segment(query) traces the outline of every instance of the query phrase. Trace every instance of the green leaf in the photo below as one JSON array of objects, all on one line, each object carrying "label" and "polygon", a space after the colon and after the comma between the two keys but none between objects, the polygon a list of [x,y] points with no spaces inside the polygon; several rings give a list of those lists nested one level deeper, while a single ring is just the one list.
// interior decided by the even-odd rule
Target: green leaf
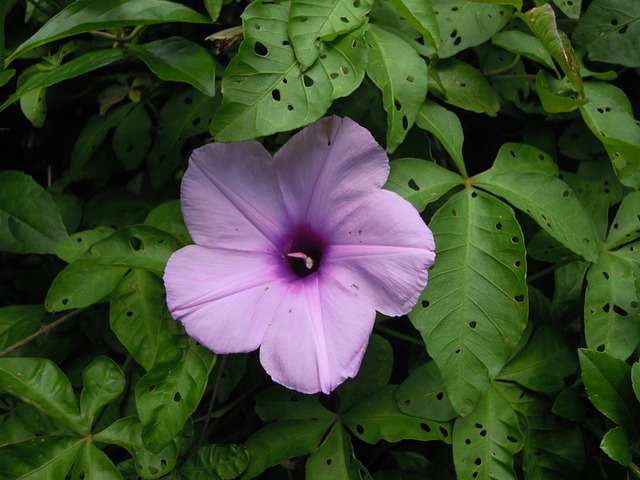
[{"label": "green leaf", "polygon": [[500,106],[498,95],[481,72],[467,63],[454,58],[438,62],[436,71],[444,92],[444,100],[450,104],[477,113],[485,113],[490,116],[496,116]]},{"label": "green leaf", "polygon": [[295,55],[303,70],[305,70],[315,62],[320,52],[320,41],[329,41],[334,39],[338,36],[353,30],[364,24],[371,8],[372,0],[363,0],[356,2],[352,0],[323,0],[311,2],[307,0],[292,0],[289,9],[288,32]]},{"label": "green leaf", "polygon": [[536,7],[519,15],[521,19],[525,22],[540,41],[549,54],[554,58],[566,76],[568,80],[581,97],[584,95],[583,83],[580,71],[580,66],[578,58],[566,34],[557,27],[555,14],[552,7],[549,3],[544,3],[540,7]]},{"label": "green leaf", "polygon": [[58,257],[66,262],[70,263],[84,256],[91,246],[95,243],[110,236],[115,230],[106,226],[100,226],[94,229],[77,232],[62,240],[56,245],[55,252]]},{"label": "green leaf", "polygon": [[88,441],[83,443],[77,454],[76,460],[74,464],[71,476],[71,480],[122,480],[123,478],[121,474],[106,454],[96,446],[93,442]]},{"label": "green leaf", "polygon": [[453,431],[453,456],[456,472],[459,478],[476,478],[517,479],[513,466],[513,456],[521,450],[523,441],[517,414],[496,389],[490,386],[485,391],[475,408],[469,415],[457,418]]},{"label": "green leaf", "polygon": [[429,361],[414,370],[400,385],[396,393],[396,399],[399,410],[408,415],[439,421],[447,421],[453,419],[457,415],[451,404],[445,391],[441,375],[434,361]]},{"label": "green leaf", "polygon": [[429,286],[409,315],[412,322],[423,336],[429,354],[435,361],[442,375],[445,389],[454,408],[461,415],[469,414],[489,384],[489,379],[499,373],[512,355],[527,323],[528,301],[525,254],[522,232],[511,209],[501,201],[475,189],[469,188],[455,194],[436,212],[430,223],[436,242],[436,263],[430,272]]},{"label": "green leaf", "polygon": [[47,479],[65,479],[77,454],[85,440],[77,437],[57,436],[35,437],[18,443],[6,445],[0,448],[0,477],[8,479],[34,480]]},{"label": "green leaf", "polygon": [[191,85],[207,96],[211,97],[215,96],[215,77],[216,63],[209,52],[197,44],[178,36],[174,36],[143,44],[127,44],[129,54],[141,60],[162,80],[171,81],[185,82]]},{"label": "green leaf", "polygon": [[164,285],[158,277],[150,272],[139,269],[133,269],[123,277],[116,287],[111,298],[110,311],[110,322],[111,328],[125,348],[130,352],[138,363],[147,371],[151,370],[163,352],[178,348],[179,344],[178,336],[180,332],[179,324],[172,319],[166,308],[164,297]]},{"label": "green leaf", "polygon": [[450,57],[465,49],[484,43],[504,27],[511,17],[513,9],[507,6],[472,2],[460,2],[456,0],[431,0],[431,4],[436,12],[436,16],[440,29],[442,41],[438,49],[438,56],[443,59]]},{"label": "green leaf", "polygon": [[197,408],[201,400],[208,382],[208,377],[213,367],[216,358],[212,352],[190,340],[187,348],[183,350],[181,356],[175,361],[171,360],[165,363],[161,360],[156,363],[150,371],[139,380],[135,390],[136,405],[141,422],[144,426],[143,437],[146,442],[157,445],[162,445],[172,440],[182,429],[189,418]]},{"label": "green leaf", "polygon": [[640,52],[637,47],[637,43],[640,32],[640,4],[636,2],[629,2],[625,0],[593,0],[581,17],[573,33],[572,38],[577,48],[586,53],[590,60],[621,65],[632,68],[640,67]]},{"label": "green leaf", "polygon": [[629,467],[633,460],[632,456],[632,452],[627,431],[622,427],[618,426],[611,429],[605,434],[600,444],[600,448],[604,452],[613,460],[625,467]]},{"label": "green leaf", "polygon": [[23,113],[33,126],[40,129],[43,126],[46,119],[47,108],[46,95],[46,88],[37,88],[24,93],[20,98],[20,107]]},{"label": "green leaf", "polygon": [[229,480],[237,478],[247,468],[249,461],[248,452],[244,446],[230,444],[232,445],[208,445],[199,449],[188,457],[186,461],[179,468],[180,474],[187,480]]},{"label": "green leaf", "polygon": [[52,361],[42,358],[0,358],[0,387],[10,394],[35,407],[58,422],[70,431],[81,434],[88,431],[81,420],[76,399],[71,384],[66,376]]},{"label": "green leaf", "polygon": [[578,20],[580,18],[581,10],[582,0],[553,0],[554,4],[568,17],[574,20]]},{"label": "green leaf", "polygon": [[318,449],[311,455],[306,464],[306,478],[311,478],[319,480],[333,480],[337,479],[350,480],[371,480],[371,476],[365,467],[355,457],[349,434],[345,430],[340,423],[336,423],[331,430]]},{"label": "green leaf", "polygon": [[426,2],[419,0],[391,0],[391,2],[407,22],[423,36],[433,47],[437,48],[441,42],[440,30],[435,12],[430,2]]},{"label": "green leaf", "polygon": [[366,35],[366,40],[369,47],[369,61],[366,68],[367,75],[382,92],[384,109],[387,113],[387,151],[391,153],[401,144],[409,130],[413,125],[427,94],[428,70],[424,61],[406,41],[393,33],[375,25],[372,25]]},{"label": "green leaf", "polygon": [[629,100],[622,90],[610,84],[590,82],[585,85],[585,92],[590,101],[580,109],[584,121],[595,136],[601,141],[605,148],[620,181],[625,185],[636,189],[640,188],[640,127],[635,121]]},{"label": "green leaf", "polygon": [[44,319],[46,313],[42,305],[39,304],[35,305],[13,305],[0,307],[0,350],[3,350],[37,331],[41,321]]},{"label": "green leaf", "polygon": [[611,249],[633,241],[640,237],[640,192],[629,192],[624,198],[616,213],[615,217],[610,227],[604,247],[606,249]]},{"label": "green leaf", "polygon": [[96,417],[100,412],[104,406],[116,399],[124,391],[125,385],[125,379],[123,373],[115,362],[106,356],[99,356],[90,364],[86,367],[82,373],[84,387],[81,394],[80,401],[80,408],[86,429],[90,430]]},{"label": "green leaf", "polygon": [[323,116],[333,99],[350,94],[361,83],[367,50],[363,37],[365,26],[322,46],[320,59],[305,71],[297,61],[287,33],[289,13],[288,4],[265,4],[253,1],[242,14],[244,38],[237,55],[233,58],[226,70],[222,81],[223,103],[217,111],[210,128],[211,134],[219,141],[238,141],[289,130],[309,124]]},{"label": "green leaf", "polygon": [[556,72],[557,70],[552,57],[545,49],[540,40],[536,37],[521,31],[515,30],[498,32],[492,39],[493,44],[515,54],[527,57],[539,63]]},{"label": "green leaf", "polygon": [[152,141],[151,136],[152,122],[143,105],[140,104],[133,107],[122,121],[117,124],[115,128],[112,143],[115,154],[127,170],[133,170],[139,167],[146,156]]},{"label": "green leaf", "polygon": [[579,349],[578,353],[582,374],[582,378],[590,401],[598,410],[618,425],[623,427],[633,435],[638,436],[639,415],[637,398],[635,397],[631,382],[631,368],[625,361],[615,358],[607,353],[584,349]]},{"label": "green leaf", "polygon": [[589,218],[570,187],[551,173],[557,167],[553,167],[548,156],[535,148],[527,145],[510,143],[502,146],[491,169],[473,177],[473,184],[505,199],[514,206],[528,215],[553,237],[565,246],[590,261],[596,261],[598,249],[598,243]]},{"label": "green leaf", "polygon": [[331,421],[336,416],[324,407],[316,396],[301,394],[291,390],[278,386],[273,386],[259,393],[255,398],[255,410],[257,414],[263,421],[288,420],[302,420],[312,418]]},{"label": "green leaf", "polygon": [[443,195],[456,186],[463,184],[463,179],[457,174],[448,170],[433,162],[415,158],[397,159],[390,163],[391,169],[385,188],[397,193],[410,202],[419,212],[423,211],[428,204],[437,200]]},{"label": "green leaf", "polygon": [[327,431],[331,426],[332,422],[326,420],[309,419],[305,420],[284,420],[266,426],[256,432],[246,441],[245,446],[249,453],[249,465],[240,478],[245,479],[255,478],[268,468],[283,462],[291,458],[307,454],[317,449]]},{"label": "green leaf", "polygon": [[45,190],[29,176],[21,172],[7,170],[0,172],[0,251],[15,253],[53,253],[58,242],[68,236],[56,206],[49,193]]},{"label": "green leaf", "polygon": [[110,294],[127,271],[128,267],[122,267],[103,265],[99,265],[89,260],[79,259],[70,264],[55,277],[47,293],[45,300],[45,307],[48,311],[53,312],[86,307],[107,300],[105,297]]},{"label": "green leaf", "polygon": [[153,449],[142,439],[142,426],[137,417],[128,416],[120,419],[104,430],[94,435],[94,441],[121,446],[129,452],[133,457],[136,472],[144,479],[153,479],[161,477],[167,474],[174,468],[177,458],[177,453],[175,443],[171,442],[161,448]]},{"label": "green leaf", "polygon": [[110,49],[106,50],[95,50],[75,58],[53,69],[46,71],[37,73],[31,76],[17,88],[16,92],[9,96],[7,100],[0,105],[0,112],[21,98],[22,96],[31,91],[48,87],[69,79],[83,75],[91,71],[104,67],[124,58],[125,51],[121,49]]},{"label": "green leaf", "polygon": [[221,9],[223,4],[223,0],[204,0],[204,5],[212,21],[216,21],[219,17]]},{"label": "green leaf", "polygon": [[548,327],[541,327],[535,331],[532,337],[522,351],[505,366],[496,379],[501,380],[513,381],[528,389],[538,392],[550,394],[557,393],[564,387],[564,378],[575,372],[578,365],[573,353],[558,331]]},{"label": "green leaf", "polygon": [[438,422],[425,418],[408,415],[399,410],[395,400],[397,385],[385,385],[356,404],[342,415],[343,422],[356,437],[370,444],[375,444],[382,440],[390,442],[396,442],[407,439],[412,439],[425,441],[440,440],[449,444],[450,427],[448,423]]},{"label": "green leaf", "polygon": [[632,366],[632,371],[631,369],[632,377],[632,383],[633,389],[638,400],[640,403],[640,362],[635,362]]},{"label": "green leaf", "polygon": [[179,199],[167,201],[159,205],[150,211],[144,221],[144,225],[149,225],[170,233],[174,237],[179,240],[185,245],[193,243],[185,224]]},{"label": "green leaf", "polygon": [[191,90],[174,93],[160,111],[159,123],[154,144],[147,157],[148,169],[152,184],[156,188],[164,184],[174,176],[184,157],[181,150],[185,142],[192,137],[204,134],[208,129],[220,96],[213,100],[209,97],[191,89]]},{"label": "green leaf", "polygon": [[584,324],[586,344],[588,348],[606,352],[614,357],[621,359],[626,359],[633,353],[640,342],[640,309],[638,293],[636,289],[634,267],[628,260],[613,253],[602,252],[596,263],[589,270],[587,274],[587,285],[584,302]]},{"label": "green leaf", "polygon": [[563,82],[553,77],[543,70],[540,70],[536,76],[536,89],[543,107],[546,112],[553,113],[559,113],[570,112],[576,110],[587,103],[589,99],[577,97],[576,92]]},{"label": "green leaf", "polygon": [[458,170],[463,176],[467,175],[466,168],[463,157],[462,150],[464,139],[464,133],[459,119],[456,114],[428,98],[421,108],[415,121],[419,127],[433,134],[440,142],[449,154]]},{"label": "green leaf", "polygon": [[23,43],[6,59],[5,66],[16,58],[32,49],[50,42],[73,35],[90,31],[124,26],[153,24],[175,22],[200,23],[210,23],[209,19],[180,4],[164,0],[77,0],[53,17],[39,30]]}]

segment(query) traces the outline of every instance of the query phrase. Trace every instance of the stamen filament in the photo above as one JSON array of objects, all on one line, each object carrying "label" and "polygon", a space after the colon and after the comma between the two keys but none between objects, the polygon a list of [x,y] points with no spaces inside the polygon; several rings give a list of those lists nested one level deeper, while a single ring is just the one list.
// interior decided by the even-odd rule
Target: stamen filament
[{"label": "stamen filament", "polygon": [[287,254],[288,257],[301,259],[304,260],[304,264],[307,269],[310,270],[313,268],[314,264],[313,258],[301,252],[293,252]]}]

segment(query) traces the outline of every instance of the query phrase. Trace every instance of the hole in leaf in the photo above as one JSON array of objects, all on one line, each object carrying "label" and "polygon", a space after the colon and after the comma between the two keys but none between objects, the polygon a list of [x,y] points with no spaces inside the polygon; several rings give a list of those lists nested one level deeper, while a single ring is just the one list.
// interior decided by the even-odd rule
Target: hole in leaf
[{"label": "hole in leaf", "polygon": [[514,300],[519,303],[521,303],[524,299],[524,295],[518,295],[514,297]]},{"label": "hole in leaf", "polygon": [[459,348],[458,347],[455,351],[455,354],[459,354],[461,353],[461,349]]},{"label": "hole in leaf", "polygon": [[147,389],[149,393],[153,393],[156,387],[157,386],[153,385],[151,386],[147,388],[149,389]]},{"label": "hole in leaf", "polygon": [[348,23],[350,22],[348,18],[343,16],[344,17],[340,17],[340,20],[344,23]]},{"label": "hole in leaf", "polygon": [[260,42],[256,42],[254,46],[254,51],[257,55],[265,57],[268,53],[268,49],[265,45]]},{"label": "hole in leaf", "polygon": [[201,117],[197,117],[193,119],[191,123],[193,123],[191,124],[195,126],[199,124],[200,124],[201,120]]},{"label": "hole in leaf", "polygon": [[482,461],[480,457],[477,457],[474,461],[475,465],[480,466],[482,463]]},{"label": "hole in leaf", "polygon": [[353,7],[355,8],[359,8],[361,5],[361,1],[359,0],[354,0],[353,3]]},{"label": "hole in leaf", "polygon": [[596,350],[599,352],[604,352],[605,350],[605,345],[603,344],[601,344],[597,346]]},{"label": "hole in leaf", "polygon": [[176,392],[174,395],[173,400],[175,403],[179,403],[181,400],[181,396],[180,392]]},{"label": "hole in leaf", "polygon": [[290,104],[288,104],[287,107],[288,110],[291,111],[295,108]]},{"label": "hole in leaf", "polygon": [[[461,37],[459,36],[455,38],[453,42],[453,45],[458,46],[461,42]],[[463,84],[461,84],[461,86],[466,86]]]},{"label": "hole in leaf", "polygon": [[414,77],[413,77],[409,75],[407,75],[406,77],[405,75],[405,80],[410,83],[413,83],[414,81]]},{"label": "hole in leaf", "polygon": [[152,466],[149,466],[148,468],[149,472],[153,475],[156,475],[159,471],[156,467]]},{"label": "hole in leaf", "polygon": [[517,439],[509,435],[508,434],[507,439],[508,441],[513,443],[517,443]]},{"label": "hole in leaf", "polygon": [[457,217],[458,215],[458,213],[456,209],[454,208],[452,208],[451,212],[453,217]]},{"label": "hole in leaf", "polygon": [[520,261],[516,261],[514,264],[515,267],[520,267],[521,263]]},{"label": "hole in leaf", "polygon": [[281,100],[280,93],[278,89],[275,89],[271,92],[273,100],[278,102]]},{"label": "hole in leaf", "polygon": [[413,179],[410,179],[408,183],[408,185],[411,189],[415,191],[419,191],[420,189],[420,188]]},{"label": "hole in leaf", "polygon": [[472,191],[471,193],[471,197],[474,198],[476,198],[478,196],[477,193],[478,192]]},{"label": "hole in leaf", "polygon": [[335,79],[339,77],[339,74],[334,72],[333,71],[330,75],[330,78],[335,80]]},{"label": "hole in leaf", "polygon": [[565,190],[562,194],[562,197],[566,198],[570,196],[570,192],[569,190]]},{"label": "hole in leaf", "polygon": [[394,105],[397,111],[401,111],[402,110],[402,106],[400,102],[396,99],[394,99]]},{"label": "hole in leaf", "polygon": [[619,306],[615,304],[613,306],[613,311],[620,316],[625,317],[629,316],[628,315],[628,312]]},{"label": "hole in leaf", "polygon": [[343,74],[345,74],[349,73],[349,69],[347,67],[343,66],[342,67],[341,65],[340,70]]},{"label": "hole in leaf", "polygon": [[423,422],[421,422],[420,425],[421,429],[428,433],[431,432],[431,429],[429,425]]},{"label": "hole in leaf", "polygon": [[299,20],[302,24],[303,23],[308,21],[308,17],[301,17],[300,16]]},{"label": "hole in leaf", "polygon": [[516,244],[519,243],[519,240],[517,236],[513,236],[511,239],[512,243]]},{"label": "hole in leaf", "polygon": [[477,322],[475,321],[473,321],[469,323],[469,327],[472,329],[475,329],[477,326]]},{"label": "hole in leaf", "polygon": [[408,399],[403,402],[405,406],[409,406],[411,405],[411,401],[412,400]]},{"label": "hole in leaf", "polygon": [[438,392],[436,395],[436,399],[438,400],[442,400],[444,397],[444,392]]},{"label": "hole in leaf", "polygon": [[361,435],[364,434],[364,428],[361,424],[357,424],[356,427],[356,429],[357,433]]},{"label": "hole in leaf", "polygon": [[305,86],[307,87],[311,87],[314,83],[313,79],[309,76],[307,75],[303,75],[303,81]]},{"label": "hole in leaf", "polygon": [[330,458],[326,460],[326,464],[329,466],[330,466],[332,462],[332,458],[331,460]]},{"label": "hole in leaf", "polygon": [[403,130],[407,131],[409,126],[409,124],[408,119],[406,115],[403,115],[402,120],[402,124]]},{"label": "hole in leaf", "polygon": [[186,96],[188,97],[185,97],[184,102],[185,104],[189,104],[193,103],[193,101],[191,97],[190,96]]},{"label": "hole in leaf", "polygon": [[485,437],[486,437],[487,433],[487,430],[484,429],[480,431],[480,436]]},{"label": "hole in leaf", "polygon": [[495,226],[495,227],[497,230],[501,230],[502,229],[502,225],[499,221]]},{"label": "hole in leaf", "polygon": [[611,304],[607,303],[602,307],[602,309],[605,313],[609,313],[610,309],[610,305]]},{"label": "hole in leaf", "polygon": [[609,276],[608,272],[603,271],[602,273],[605,279],[608,280],[610,279],[610,274]]},{"label": "hole in leaf", "polygon": [[288,394],[288,397],[291,402],[297,402],[298,400],[298,398],[295,392],[290,391]]},{"label": "hole in leaf", "polygon": [[132,235],[129,239],[129,243],[131,247],[134,251],[138,251],[141,250],[142,246],[142,241],[138,238]]},{"label": "hole in leaf", "polygon": [[[290,44],[291,43],[287,40],[283,40],[282,43],[283,46],[289,46]],[[322,56],[321,57],[322,59]]]},{"label": "hole in leaf", "polygon": [[468,445],[470,445],[472,443],[471,439],[466,438],[468,439],[465,440],[465,444]]},{"label": "hole in leaf", "polygon": [[67,298],[63,298],[61,301],[61,302],[63,305],[67,305],[69,301],[69,299]]},{"label": "hole in leaf", "polygon": [[619,35],[620,34],[625,34],[627,30],[628,26],[628,24],[627,24],[623,26],[618,30]]},{"label": "hole in leaf", "polygon": [[127,317],[129,317],[133,316],[133,311],[127,311],[126,314]]},{"label": "hole in leaf", "polygon": [[425,300],[424,299],[421,303],[422,307],[424,308],[428,308],[430,304],[429,301]]},{"label": "hole in leaf", "polygon": [[76,239],[77,243],[81,243],[83,241],[82,237],[79,237]]},{"label": "hole in leaf", "polygon": [[254,27],[257,30],[261,30],[261,28],[260,24],[256,23],[255,22]]}]

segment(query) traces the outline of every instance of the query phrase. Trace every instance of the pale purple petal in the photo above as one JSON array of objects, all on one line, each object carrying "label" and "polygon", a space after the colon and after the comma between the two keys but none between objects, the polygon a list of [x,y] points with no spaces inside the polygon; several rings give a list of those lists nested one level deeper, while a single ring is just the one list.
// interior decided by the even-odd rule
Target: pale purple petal
[{"label": "pale purple petal", "polygon": [[271,156],[258,142],[251,141],[234,144],[211,143],[195,150],[190,159],[189,166],[182,180],[181,202],[186,224],[195,243],[204,246],[212,246],[258,252],[274,252],[274,244],[288,220],[288,216],[278,184]]},{"label": "pale purple petal", "polygon": [[307,127],[292,137],[275,155],[274,162],[283,195],[291,217],[298,221],[304,221],[311,225],[322,223],[327,214],[335,210],[341,210],[350,205],[361,196],[381,188],[389,174],[388,158],[385,152],[374,139],[368,131],[348,118],[340,118],[335,116],[323,119]]},{"label": "pale purple petal", "polygon": [[181,320],[190,336],[216,353],[236,353],[256,350],[260,345],[286,290],[286,285],[278,278],[281,267],[273,255],[220,250],[192,245],[182,248],[171,256],[165,270],[164,279],[167,292],[167,304],[174,318]]},{"label": "pale purple petal", "polygon": [[381,313],[395,316],[407,313],[413,306],[427,283],[428,271],[435,261],[435,246],[433,236],[416,211],[409,203],[393,192],[382,190],[359,201],[351,214],[335,219],[337,223],[332,230],[331,246],[328,251],[324,271],[343,283],[359,291],[361,297]]},{"label": "pale purple petal", "polygon": [[355,376],[359,368],[375,319],[374,308],[359,300],[357,292],[351,291],[325,275],[315,275],[291,284],[277,313],[276,319],[266,333],[260,352],[261,363],[273,380],[285,386],[305,393],[330,392],[347,378]]}]

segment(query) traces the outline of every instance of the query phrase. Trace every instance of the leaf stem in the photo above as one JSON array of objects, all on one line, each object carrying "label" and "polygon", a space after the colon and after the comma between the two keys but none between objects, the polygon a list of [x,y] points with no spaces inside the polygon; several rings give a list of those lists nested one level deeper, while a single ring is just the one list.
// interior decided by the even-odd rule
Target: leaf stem
[{"label": "leaf stem", "polygon": [[220,363],[211,397],[209,404],[207,413],[205,418],[205,422],[202,429],[199,439],[196,445],[195,450],[199,449],[202,445],[205,439],[215,403],[224,371],[226,365],[227,359],[227,355],[221,355]]},{"label": "leaf stem", "polygon": [[418,346],[424,347],[424,342],[412,336],[400,333],[390,328],[381,325],[377,323],[374,328],[388,335]]},{"label": "leaf stem", "polygon": [[87,310],[89,307],[85,307],[70,312],[53,322],[40,328],[37,332],[17,342],[1,351],[0,352],[0,358],[18,349],[37,338],[47,334],[52,330],[74,317]]},{"label": "leaf stem", "polygon": [[538,272],[527,277],[527,282],[532,282],[537,280],[553,272],[560,267],[561,267],[567,264],[569,262],[561,262],[554,264]]},{"label": "leaf stem", "polygon": [[516,54],[514,60],[509,64],[508,65],[484,72],[485,76],[495,76],[500,75],[506,72],[510,71],[517,65],[520,60],[521,56],[520,54]]}]

